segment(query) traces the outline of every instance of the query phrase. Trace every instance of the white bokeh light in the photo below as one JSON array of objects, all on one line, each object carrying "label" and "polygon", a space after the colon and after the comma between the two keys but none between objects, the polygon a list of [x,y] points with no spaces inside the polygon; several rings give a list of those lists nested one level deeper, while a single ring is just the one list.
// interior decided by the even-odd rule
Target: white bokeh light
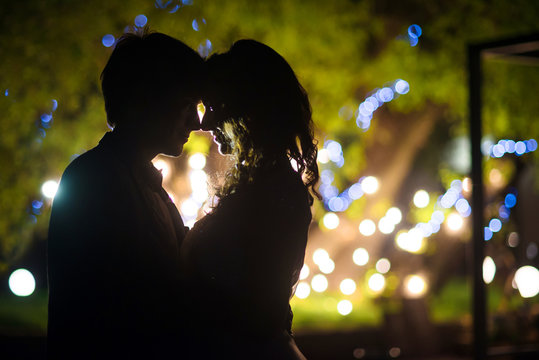
[{"label": "white bokeh light", "polygon": [[420,208],[424,208],[429,204],[430,198],[428,193],[424,190],[420,190],[415,193],[415,194],[413,198],[413,202],[416,207]]},{"label": "white bokeh light", "polygon": [[490,256],[486,256],[484,260],[482,267],[483,271],[483,279],[486,284],[490,284],[493,280],[496,272],[496,266],[493,260]]},{"label": "white bokeh light", "polygon": [[321,292],[325,291],[328,287],[328,282],[327,278],[324,275],[320,274],[316,274],[311,281],[311,286],[313,290],[317,292]]},{"label": "white bokeh light", "polygon": [[318,152],[317,159],[319,163],[325,164],[329,162],[330,160],[329,153],[327,149],[320,149]]},{"label": "white bokeh light", "polygon": [[391,264],[389,260],[386,258],[380,258],[376,263],[375,267],[377,271],[383,274],[387,273],[390,269],[391,268]]},{"label": "white bokeh light", "polygon": [[345,295],[349,295],[353,294],[356,290],[357,287],[355,281],[349,278],[345,278],[347,279],[342,280],[340,284],[340,288],[341,292]]},{"label": "white bokeh light", "polygon": [[57,182],[53,180],[48,180],[43,184],[41,188],[42,194],[46,197],[52,200],[55,196],[59,186]]},{"label": "white bokeh light", "polygon": [[360,222],[359,229],[360,233],[365,236],[369,236],[373,235],[376,229],[376,225],[373,221],[369,219],[366,219]]},{"label": "white bokeh light", "polygon": [[201,170],[205,167],[206,163],[206,158],[204,154],[200,153],[195,153],[189,157],[188,163],[191,168],[197,170]]},{"label": "white bokeh light", "polygon": [[379,188],[379,182],[377,178],[373,176],[366,176],[361,183],[361,187],[365,194],[374,194]]},{"label": "white bokeh light", "polygon": [[401,222],[402,218],[402,212],[396,207],[391,207],[386,213],[386,218],[387,218],[395,225]]},{"label": "white bokeh light", "polygon": [[339,313],[340,314],[344,316],[345,316],[351,313],[353,309],[353,307],[352,303],[348,300],[341,300],[337,305],[337,309]]},{"label": "white bokeh light", "polygon": [[386,283],[385,278],[382,274],[376,273],[371,276],[368,281],[368,285],[371,290],[376,293],[382,292],[384,290]]},{"label": "white bokeh light", "polygon": [[447,226],[450,230],[454,232],[459,231],[462,227],[464,223],[464,220],[462,216],[456,213],[451,213],[447,218]]},{"label": "white bokeh light", "polygon": [[295,295],[297,297],[301,299],[305,299],[306,298],[310,295],[310,291],[311,289],[308,283],[304,282],[299,282],[296,288]]},{"label": "white bokeh light", "polygon": [[320,249],[316,249],[313,253],[313,261],[315,264],[321,266],[319,265],[323,263],[327,260],[330,259],[328,252],[324,249],[322,248],[318,248]]},{"label": "white bokeh light", "polygon": [[384,217],[380,219],[378,223],[378,228],[380,232],[384,234],[388,234],[392,233],[395,229],[395,225],[392,220],[387,217]]},{"label": "white bokeh light", "polygon": [[410,298],[417,298],[422,297],[426,293],[427,289],[427,285],[425,280],[422,276],[418,275],[409,275],[404,279],[405,290],[406,296]]},{"label": "white bokeh light", "polygon": [[10,276],[8,281],[10,290],[16,295],[22,297],[31,295],[34,292],[36,283],[34,277],[31,272],[25,269],[16,269]]},{"label": "white bokeh light", "polygon": [[323,223],[326,228],[332,230],[338,227],[340,222],[337,214],[330,212],[329,212],[324,215],[323,219]]},{"label": "white bokeh light", "polygon": [[423,248],[424,238],[422,232],[418,229],[412,229],[407,232],[403,232],[397,235],[396,239],[396,243],[398,247],[406,251],[413,253],[417,253]]},{"label": "white bokeh light", "polygon": [[309,276],[310,272],[310,270],[307,264],[304,264],[300,272],[299,278],[300,280],[304,280]]},{"label": "white bokeh light", "polygon": [[353,260],[356,265],[362,266],[368,263],[369,259],[369,254],[367,250],[363,248],[359,248],[354,251],[353,256]]},{"label": "white bokeh light", "polygon": [[333,272],[335,268],[335,264],[334,261],[329,258],[327,259],[325,259],[321,264],[320,262],[319,267],[320,271],[324,273],[325,274],[329,274]]},{"label": "white bokeh light", "polygon": [[519,292],[522,297],[526,298],[530,298],[536,296],[539,292],[539,270],[532,266],[527,265],[520,268],[516,271],[514,279]]}]

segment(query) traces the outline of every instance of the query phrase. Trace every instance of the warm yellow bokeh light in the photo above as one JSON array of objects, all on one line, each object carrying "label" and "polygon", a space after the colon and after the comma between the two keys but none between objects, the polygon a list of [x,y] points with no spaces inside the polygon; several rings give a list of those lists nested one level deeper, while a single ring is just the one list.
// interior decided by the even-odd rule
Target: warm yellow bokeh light
[{"label": "warm yellow bokeh light", "polygon": [[366,176],[361,183],[361,187],[365,194],[374,194],[379,188],[379,182],[377,178],[373,176]]},{"label": "warm yellow bokeh light", "polygon": [[353,260],[356,265],[362,266],[366,264],[369,260],[369,254],[367,250],[363,248],[359,248],[354,251],[353,256]]},{"label": "warm yellow bokeh light", "polygon": [[349,295],[353,294],[356,290],[356,283],[351,279],[347,278],[347,279],[342,280],[340,284],[340,288],[341,292],[345,295]]},{"label": "warm yellow bokeh light", "polygon": [[321,292],[325,291],[328,287],[328,282],[327,278],[324,275],[320,274],[316,274],[311,281],[311,286],[313,290],[317,292]]},{"label": "warm yellow bokeh light", "polygon": [[305,299],[306,298],[310,295],[310,291],[311,289],[308,283],[304,282],[299,282],[296,288],[295,295],[295,296],[301,299]]},{"label": "warm yellow bokeh light", "polygon": [[338,227],[340,222],[337,214],[330,212],[329,212],[324,215],[323,219],[323,223],[326,228],[330,230],[332,230]]},{"label": "warm yellow bokeh light", "polygon": [[345,316],[351,313],[353,309],[353,307],[352,303],[348,300],[341,300],[337,305],[337,309],[339,313],[340,314],[344,316]]},{"label": "warm yellow bokeh light", "polygon": [[409,275],[404,279],[405,292],[406,296],[410,298],[418,298],[422,296],[426,293],[427,287],[426,281],[422,276],[418,275]]}]

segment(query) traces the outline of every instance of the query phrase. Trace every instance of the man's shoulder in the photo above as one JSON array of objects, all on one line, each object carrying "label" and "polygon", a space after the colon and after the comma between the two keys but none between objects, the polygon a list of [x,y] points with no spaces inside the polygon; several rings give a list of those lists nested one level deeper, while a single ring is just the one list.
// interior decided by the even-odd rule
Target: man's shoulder
[{"label": "man's shoulder", "polygon": [[113,155],[106,151],[99,145],[78,156],[68,165],[63,174],[62,179],[76,178],[89,179],[104,179],[110,177],[114,177],[114,174],[118,169],[120,165]]}]

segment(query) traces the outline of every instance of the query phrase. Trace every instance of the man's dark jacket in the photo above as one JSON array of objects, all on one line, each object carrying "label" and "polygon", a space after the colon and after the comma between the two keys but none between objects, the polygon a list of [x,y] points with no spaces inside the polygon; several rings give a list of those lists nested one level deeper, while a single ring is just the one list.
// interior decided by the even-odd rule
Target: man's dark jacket
[{"label": "man's dark jacket", "polygon": [[53,204],[48,239],[49,314],[48,333],[48,355],[50,359],[115,358],[151,358],[163,356],[179,346],[181,321],[179,249],[185,234],[185,228],[177,210],[162,187],[160,173],[149,163],[140,163],[130,155],[133,151],[113,132],[105,135],[98,146],[75,159],[64,172]]}]

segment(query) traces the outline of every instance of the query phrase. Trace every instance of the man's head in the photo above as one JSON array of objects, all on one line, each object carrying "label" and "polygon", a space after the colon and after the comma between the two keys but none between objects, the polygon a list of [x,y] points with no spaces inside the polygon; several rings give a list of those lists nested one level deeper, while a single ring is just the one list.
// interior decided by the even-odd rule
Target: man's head
[{"label": "man's head", "polygon": [[204,72],[204,62],[198,53],[180,41],[164,34],[144,30],[136,33],[126,33],[118,41],[101,75],[101,82],[108,122],[110,126],[122,132],[144,137],[145,142],[156,152],[174,156],[179,155],[191,131],[199,128],[199,124],[196,106],[201,97]]}]

